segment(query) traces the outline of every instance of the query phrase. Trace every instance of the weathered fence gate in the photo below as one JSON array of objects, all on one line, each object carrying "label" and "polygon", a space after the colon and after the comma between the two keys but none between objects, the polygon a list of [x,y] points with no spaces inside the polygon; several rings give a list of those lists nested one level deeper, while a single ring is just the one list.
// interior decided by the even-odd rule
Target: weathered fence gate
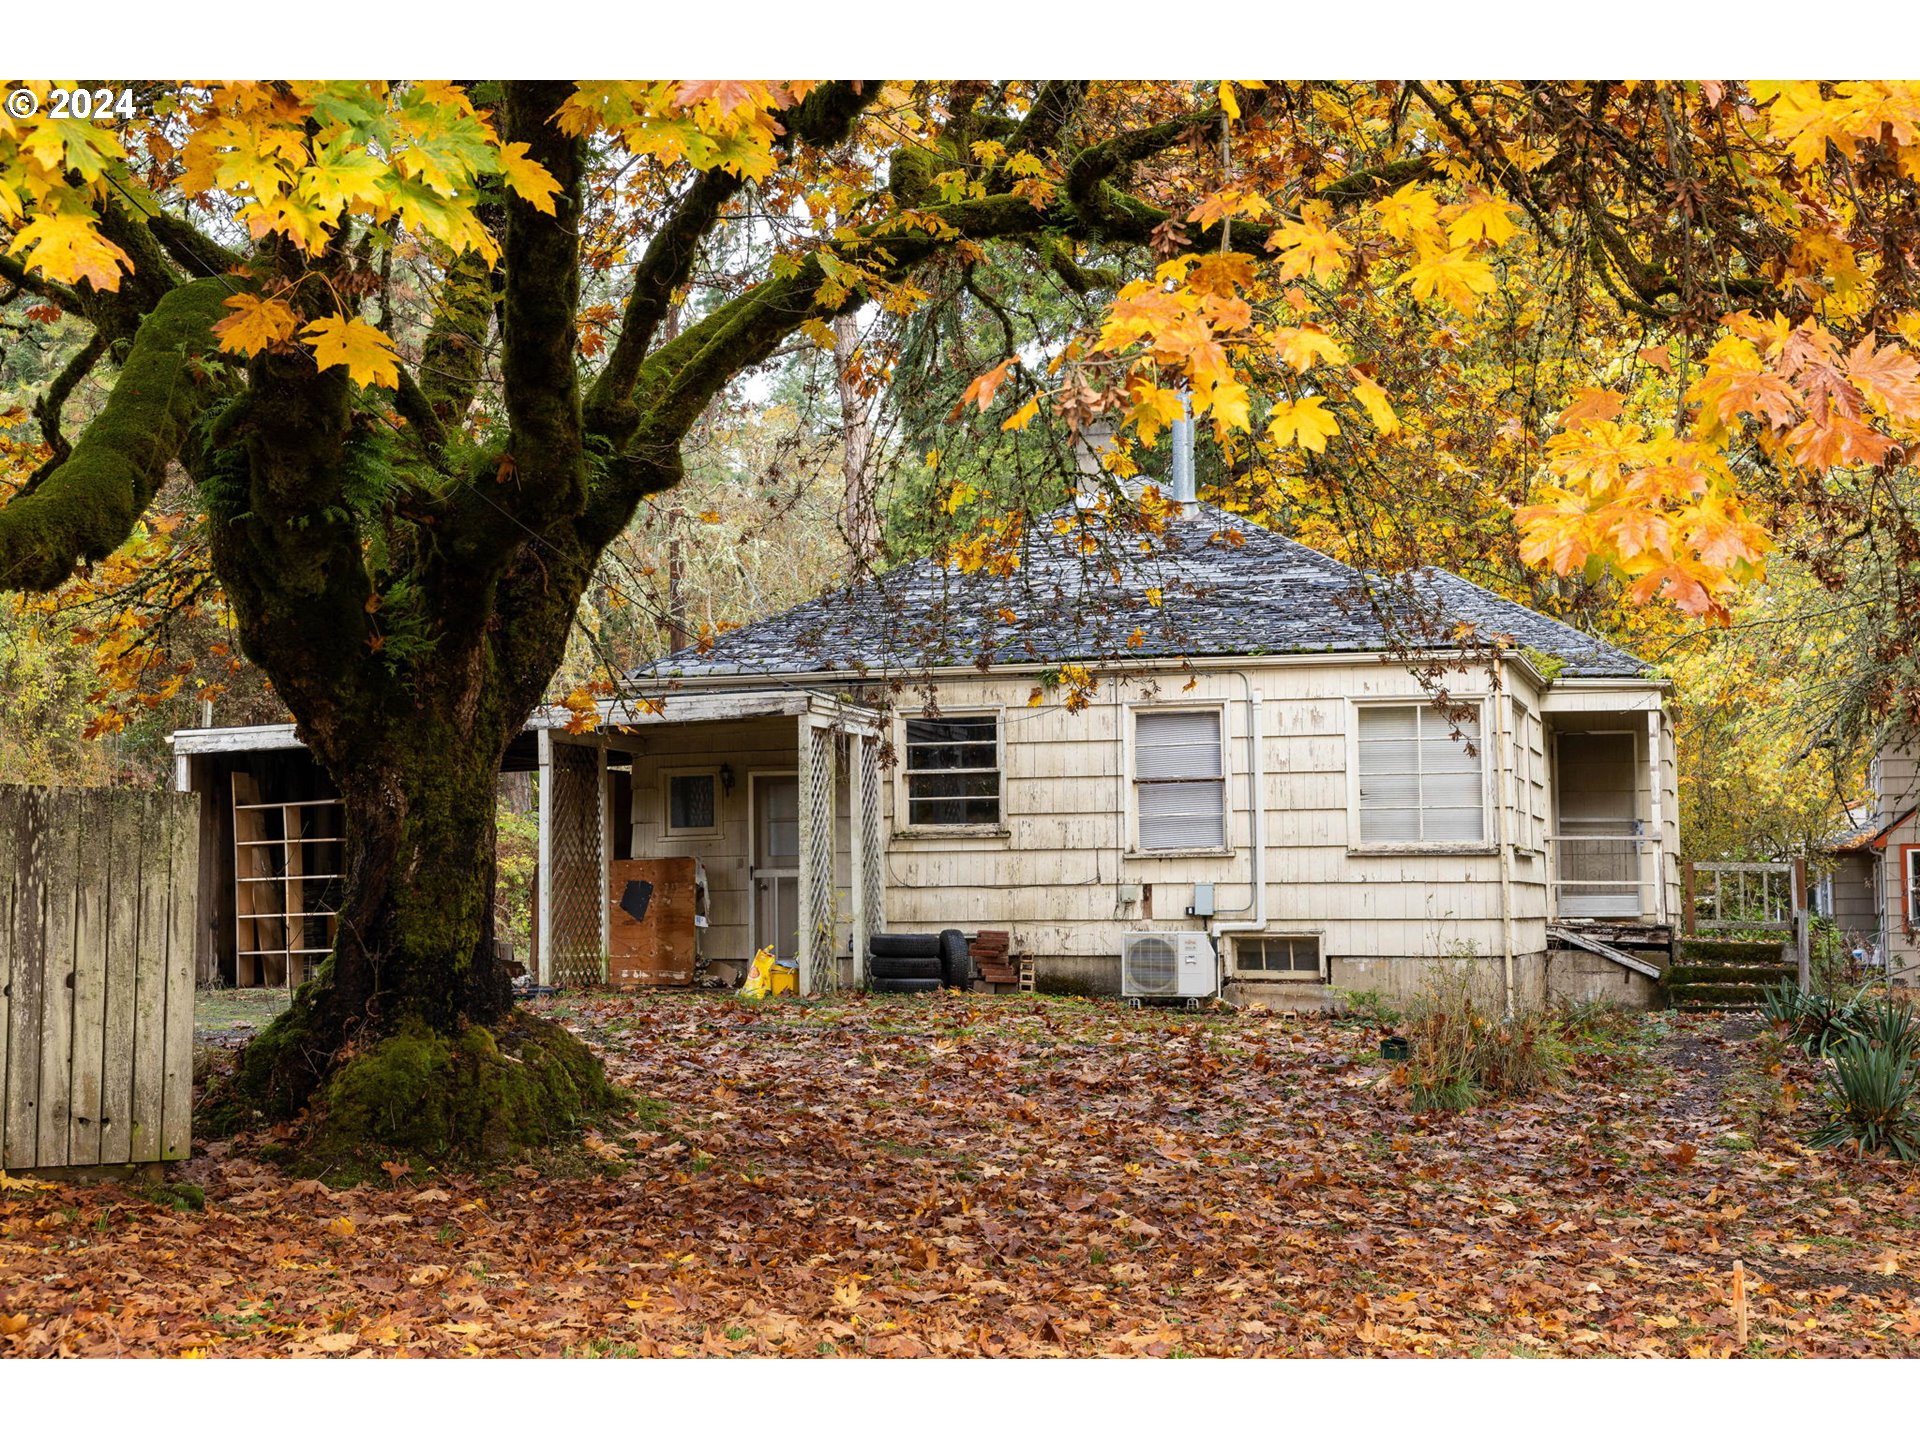
[{"label": "weathered fence gate", "polygon": [[184,1160],[190,1144],[194,954],[198,868],[198,798],[175,793],[0,786],[0,1170]]}]

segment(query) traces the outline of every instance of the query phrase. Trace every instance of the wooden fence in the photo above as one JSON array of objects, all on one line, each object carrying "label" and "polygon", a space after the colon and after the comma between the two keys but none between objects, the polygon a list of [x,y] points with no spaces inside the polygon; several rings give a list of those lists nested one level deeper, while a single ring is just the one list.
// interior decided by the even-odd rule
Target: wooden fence
[{"label": "wooden fence", "polygon": [[198,854],[198,801],[186,794],[0,786],[0,1170],[184,1160],[189,1152],[192,1073],[192,1020]]}]

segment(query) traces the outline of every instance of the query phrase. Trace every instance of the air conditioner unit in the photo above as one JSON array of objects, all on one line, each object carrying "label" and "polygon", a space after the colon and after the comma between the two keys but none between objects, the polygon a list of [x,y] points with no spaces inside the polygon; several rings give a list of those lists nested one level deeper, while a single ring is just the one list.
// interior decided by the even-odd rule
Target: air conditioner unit
[{"label": "air conditioner unit", "polygon": [[1125,932],[1122,937],[1122,996],[1133,999],[1152,998],[1191,999],[1213,996],[1217,987],[1217,969],[1214,949],[1207,935],[1198,931]]}]

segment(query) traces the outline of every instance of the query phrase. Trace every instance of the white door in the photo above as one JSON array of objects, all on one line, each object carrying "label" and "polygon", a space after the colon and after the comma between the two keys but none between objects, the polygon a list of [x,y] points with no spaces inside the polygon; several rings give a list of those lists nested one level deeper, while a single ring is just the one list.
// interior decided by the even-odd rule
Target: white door
[{"label": "white door", "polygon": [[750,802],[753,836],[749,881],[752,892],[752,917],[749,940],[754,950],[772,944],[777,958],[792,961],[798,958],[799,906],[799,800],[796,774],[755,774],[751,780]]},{"label": "white door", "polygon": [[1558,825],[1559,915],[1568,918],[1638,918],[1643,914],[1642,871],[1635,737],[1629,733],[1562,733],[1557,741]]}]

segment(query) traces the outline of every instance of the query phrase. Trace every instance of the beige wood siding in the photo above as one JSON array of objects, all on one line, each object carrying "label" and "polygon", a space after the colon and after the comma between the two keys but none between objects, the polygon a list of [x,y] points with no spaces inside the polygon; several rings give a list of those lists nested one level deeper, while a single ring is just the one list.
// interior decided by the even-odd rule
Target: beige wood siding
[{"label": "beige wood siding", "polygon": [[[1268,836],[1267,902],[1270,932],[1316,934],[1328,958],[1433,956],[1468,948],[1490,958],[1503,952],[1498,803],[1507,805],[1516,954],[1544,951],[1548,895],[1545,846],[1553,821],[1551,728],[1560,722],[1521,665],[1511,665],[1497,693],[1483,670],[1447,677],[1454,698],[1483,706],[1482,754],[1490,798],[1485,845],[1456,850],[1356,851],[1351,780],[1356,701],[1430,699],[1410,671],[1370,660],[1301,661],[1291,658],[1224,670],[1166,671],[1149,682],[1103,683],[1088,706],[1072,712],[1055,695],[1029,706],[1034,676],[1010,671],[942,679],[936,692],[941,713],[998,712],[1003,769],[1001,826],[951,830],[902,828],[901,718],[893,718],[894,769],[881,784],[887,838],[886,903],[889,930],[1008,928],[1020,950],[1037,957],[1113,961],[1126,930],[1205,928],[1185,913],[1197,884],[1212,882],[1221,921],[1252,916],[1247,683],[1263,694],[1260,817]],[[784,718],[655,728],[634,744],[633,853],[699,855],[706,865],[714,905],[708,955],[736,959],[746,954],[748,772],[793,767],[793,721]],[[1219,708],[1223,718],[1228,844],[1219,853],[1154,855],[1134,849],[1129,715],[1140,706]],[[720,797],[720,835],[668,839],[661,834],[660,770],[724,760],[736,774],[733,793]],[[1585,693],[1581,708],[1637,711],[1637,757],[1646,756],[1645,709],[1658,707],[1658,688],[1641,683]],[[1676,809],[1670,766],[1663,771],[1662,821],[1671,846]],[[839,845],[844,910],[846,827],[842,822]],[[909,692],[897,703],[917,715],[919,700]]]}]

